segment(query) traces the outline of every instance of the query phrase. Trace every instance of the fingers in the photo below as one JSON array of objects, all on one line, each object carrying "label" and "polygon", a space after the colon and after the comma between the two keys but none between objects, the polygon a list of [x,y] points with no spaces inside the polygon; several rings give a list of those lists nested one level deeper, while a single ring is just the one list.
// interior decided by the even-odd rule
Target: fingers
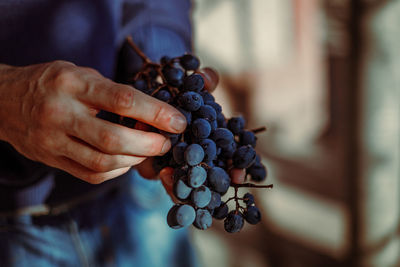
[{"label": "fingers", "polygon": [[177,110],[170,105],[157,99],[147,95],[127,85],[118,84],[105,79],[95,79],[88,82],[88,86],[77,96],[83,101],[95,107],[116,113],[120,115],[133,118],[151,125],[162,130],[175,133],[182,132],[186,127],[186,121],[184,116]]},{"label": "fingers", "polygon": [[203,77],[205,85],[204,86],[207,91],[212,92],[214,91],[219,81],[219,76],[217,72],[211,68],[207,67],[199,70],[199,74]]},{"label": "fingers", "polygon": [[241,184],[244,183],[245,179],[246,173],[245,169],[238,169],[234,168],[230,170],[229,174],[233,183],[237,184]]},{"label": "fingers", "polygon": [[93,171],[98,172],[108,172],[117,169],[134,166],[144,161],[146,158],[142,157],[138,157],[123,155],[111,155],[100,152],[91,147],[87,145],[72,139],[63,146],[61,153],[66,157],[79,163],[85,167]]},{"label": "fingers", "polygon": [[96,172],[89,169],[70,159],[65,157],[59,157],[56,164],[54,164],[54,167],[61,169],[80,179],[92,184],[99,184],[106,181],[119,176],[127,172],[130,168],[128,167],[117,169],[107,172]]},{"label": "fingers", "polygon": [[71,121],[72,126],[66,129],[70,135],[74,136],[97,148],[105,153],[112,154],[120,154],[138,156],[152,156],[164,154],[170,149],[171,143],[169,139],[157,133],[141,131],[136,129],[132,129],[97,118],[93,117],[88,114],[83,113],[76,116],[72,122]]}]

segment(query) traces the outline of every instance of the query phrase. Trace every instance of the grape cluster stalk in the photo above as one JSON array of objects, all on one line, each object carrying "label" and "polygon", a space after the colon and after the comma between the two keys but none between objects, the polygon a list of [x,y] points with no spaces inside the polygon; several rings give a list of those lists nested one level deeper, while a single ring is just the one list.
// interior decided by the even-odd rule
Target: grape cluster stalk
[{"label": "grape cluster stalk", "polygon": [[[256,182],[263,182],[267,176],[267,170],[256,153],[255,148],[257,139],[256,134],[265,130],[265,127],[251,130],[245,130],[245,119],[240,116],[226,119],[222,111],[222,107],[216,102],[214,96],[204,89],[205,82],[199,70],[200,62],[198,58],[191,54],[185,54],[179,57],[171,58],[167,56],[162,57],[159,63],[152,62],[138,47],[133,41],[131,37],[127,37],[127,42],[143,61],[140,71],[133,76],[132,83],[133,87],[160,100],[168,103],[177,108],[186,118],[188,126],[183,134],[162,133],[170,138],[173,147],[163,156],[155,157],[153,167],[157,172],[166,167],[173,167],[173,193],[178,202],[168,211],[167,222],[170,227],[176,229],[192,225],[199,229],[205,230],[212,225],[213,219],[224,220],[224,229],[230,233],[240,232],[246,220],[250,224],[258,224],[261,219],[261,214],[255,203],[254,196],[249,193],[239,196],[238,189],[243,187],[256,188],[272,188],[274,185],[258,185],[251,183],[236,184],[232,182],[229,173],[232,168],[246,169],[246,179]],[[134,120],[122,117],[119,122],[126,126],[131,127],[135,124]],[[234,195],[223,202],[221,197],[225,195],[230,187],[234,187]],[[230,211],[227,203],[234,200],[234,209]]]}]

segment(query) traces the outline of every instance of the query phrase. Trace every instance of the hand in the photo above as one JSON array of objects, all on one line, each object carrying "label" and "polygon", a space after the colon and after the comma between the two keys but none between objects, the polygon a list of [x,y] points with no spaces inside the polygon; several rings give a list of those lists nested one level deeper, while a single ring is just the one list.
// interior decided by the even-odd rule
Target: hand
[{"label": "hand", "polygon": [[[214,91],[218,83],[219,79],[217,72],[210,68],[205,68],[200,70],[200,74],[203,76],[205,83],[205,89],[210,92]],[[176,200],[173,194],[172,190],[173,186],[173,178],[172,176],[173,172],[173,168],[168,167],[161,170],[159,174],[159,178],[160,178],[167,192],[171,197],[175,202]],[[152,166],[152,162],[153,158],[149,158],[141,164],[136,167],[140,174],[144,177],[150,179],[157,177],[157,173],[155,173]],[[233,183],[239,184],[244,182],[246,173],[244,169],[232,169],[229,174]]]},{"label": "hand", "polygon": [[96,184],[118,176],[128,171],[130,167],[140,163],[150,156],[161,155],[170,149],[170,141],[160,134],[124,127],[95,117],[100,109],[113,112],[127,117],[131,117],[165,131],[177,133],[185,130],[186,124],[184,116],[173,107],[128,86],[115,83],[90,68],[80,67],[66,61],[55,61],[55,62],[33,65],[25,67],[15,67],[0,65],[0,99],[2,106],[0,113],[0,139],[9,142],[15,149],[28,158],[65,171],[87,182]]}]

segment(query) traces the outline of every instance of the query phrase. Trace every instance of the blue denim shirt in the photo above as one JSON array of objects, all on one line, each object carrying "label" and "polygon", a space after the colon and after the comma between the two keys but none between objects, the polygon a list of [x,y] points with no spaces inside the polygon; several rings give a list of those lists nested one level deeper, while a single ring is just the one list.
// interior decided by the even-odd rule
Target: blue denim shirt
[{"label": "blue denim shirt", "polygon": [[[123,80],[127,73],[137,71],[141,63],[138,57],[130,51],[121,49],[126,35],[132,35],[134,40],[151,59],[158,60],[162,55],[176,56],[191,50],[190,1],[184,0],[80,0],[17,0],[0,0],[0,63],[19,66],[58,60],[70,61],[78,65],[94,68],[108,78]],[[26,158],[17,152],[10,144],[0,141],[0,210],[10,210],[26,206],[39,204],[50,201],[59,201],[103,185],[90,185],[57,170]]]}]

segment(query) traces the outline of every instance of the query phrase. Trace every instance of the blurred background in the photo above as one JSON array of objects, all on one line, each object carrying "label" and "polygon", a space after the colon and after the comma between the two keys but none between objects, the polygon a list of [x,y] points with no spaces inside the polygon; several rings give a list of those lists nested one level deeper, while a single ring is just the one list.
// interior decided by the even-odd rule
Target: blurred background
[{"label": "blurred background", "polygon": [[248,120],[248,129],[266,125],[268,131],[258,135],[257,147],[269,172],[267,183],[274,183],[274,189],[255,190],[256,202],[263,212],[262,222],[256,226],[246,225],[240,234],[224,233],[222,221],[206,231],[193,230],[192,235],[204,266],[255,266],[292,267],[308,266],[400,266],[400,92],[400,1],[388,0],[195,0],[193,14],[196,52],[204,66],[214,66],[222,77],[216,95],[227,117],[242,113]]}]

